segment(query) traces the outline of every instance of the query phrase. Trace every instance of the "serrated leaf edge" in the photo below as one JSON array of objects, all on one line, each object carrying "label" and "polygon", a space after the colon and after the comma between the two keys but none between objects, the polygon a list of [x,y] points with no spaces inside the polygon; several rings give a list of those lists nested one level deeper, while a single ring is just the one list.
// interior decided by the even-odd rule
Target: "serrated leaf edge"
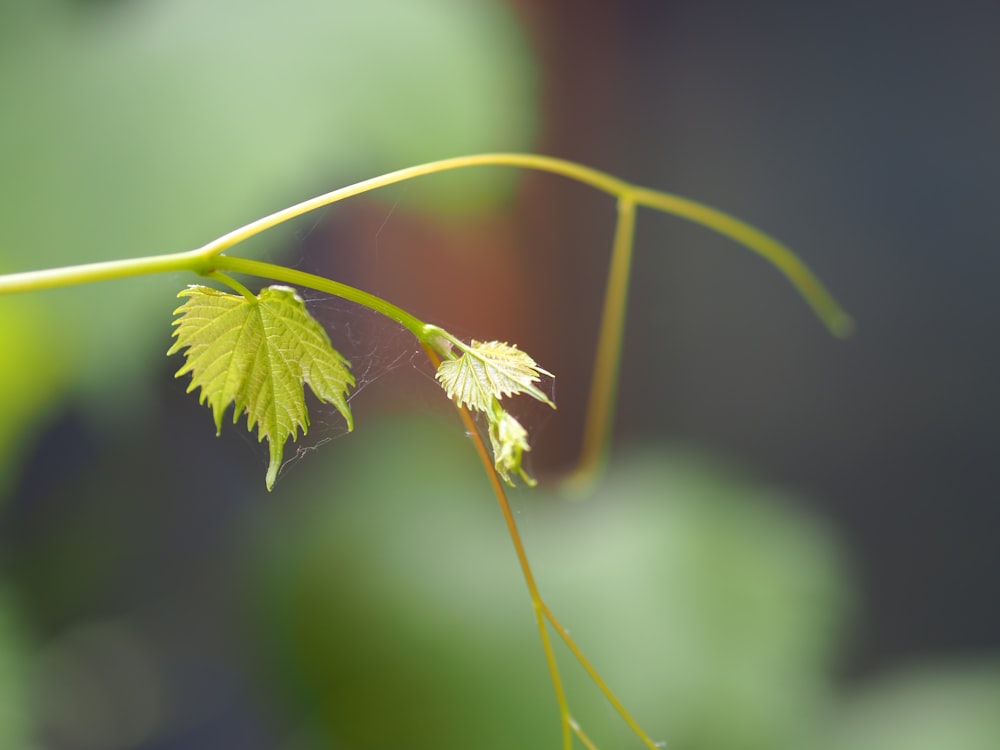
[{"label": "serrated leaf edge", "polygon": [[[459,356],[441,360],[435,376],[450,398],[460,405],[465,405],[477,411],[489,411],[491,399],[524,393],[556,409],[554,402],[534,384],[543,376],[554,377],[551,373],[538,365],[531,356],[514,345],[498,341],[481,342],[474,340],[468,345],[456,340],[452,342],[463,352]],[[505,357],[492,357],[486,353],[495,349],[501,350]],[[501,383],[490,373],[490,369],[504,376]],[[475,387],[480,397],[476,400],[470,393],[471,387]],[[510,370],[522,370],[519,375],[511,375]],[[460,387],[467,379],[471,380],[470,386]],[[462,372],[473,373],[466,378],[462,378]],[[476,362],[482,369],[476,368]]]},{"label": "serrated leaf edge", "polygon": [[[276,409],[278,402],[273,363],[266,363],[263,376],[271,381],[269,403],[252,410],[246,394],[248,372],[239,374],[231,386],[227,374],[225,387],[214,393],[209,391],[210,383],[199,375],[198,357],[198,352],[213,343],[183,340],[183,327],[190,322],[185,316],[190,311],[191,299],[187,300],[174,311],[173,336],[177,339],[168,350],[169,356],[185,349],[185,362],[176,373],[176,378],[192,372],[192,380],[187,389],[188,393],[200,387],[199,404],[208,402],[219,432],[224,414],[230,403],[234,405],[233,424],[245,413],[249,432],[257,425],[258,441],[268,438],[270,459],[265,480],[268,490],[272,489],[282,462],[284,446],[289,437],[296,442],[300,430],[303,435],[309,431],[309,413],[303,397],[306,383],[321,402],[332,404],[344,417],[349,430],[353,429],[353,416],[347,402],[347,393],[356,383],[348,362],[332,345],[326,332],[305,307],[304,301],[292,287],[277,285],[268,286],[255,296],[237,296],[202,285],[191,285],[178,293],[178,297],[193,298],[197,295],[223,300],[230,310],[239,310],[242,304],[260,305],[269,310],[272,318],[284,325],[298,345],[307,351],[315,349],[317,337],[329,350],[283,361],[283,369],[298,386],[298,391],[288,397],[283,421]],[[282,315],[282,310],[268,307],[268,300],[276,294],[288,294],[290,299],[274,298],[280,304],[290,303],[296,306],[293,316]],[[328,378],[318,376],[324,357],[331,354],[335,372]],[[258,309],[258,319],[265,342],[268,337],[266,320]],[[275,412],[267,423],[275,425],[275,435],[260,416],[269,409]],[[281,347],[265,347],[267,356],[282,352]],[[238,346],[234,344],[225,356],[233,358]],[[296,317],[300,311],[305,317],[304,329]],[[244,320],[237,336],[242,336],[248,324]],[[327,379],[335,384],[330,388]]]}]

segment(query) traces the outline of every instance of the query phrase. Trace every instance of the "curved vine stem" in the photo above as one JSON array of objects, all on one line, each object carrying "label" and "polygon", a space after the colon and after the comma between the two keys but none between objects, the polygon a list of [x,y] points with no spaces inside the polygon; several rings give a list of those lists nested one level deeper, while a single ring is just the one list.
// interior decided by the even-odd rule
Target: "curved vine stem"
[{"label": "curved vine stem", "polygon": [[[853,321],[803,262],[782,243],[746,223],[716,209],[673,194],[636,186],[606,173],[565,160],[540,155],[513,153],[493,153],[451,158],[398,170],[317,196],[261,218],[224,235],[198,249],[182,253],[91,264],[0,276],[0,294],[56,287],[159,272],[186,270],[205,275],[219,269],[252,273],[249,260],[225,257],[222,252],[249,238],[296,217],[356,195],[418,177],[469,167],[506,166],[552,173],[583,183],[618,198],[619,212],[587,412],[578,465],[569,476],[570,485],[578,488],[590,485],[606,461],[615,398],[634,235],[635,209],[641,206],[680,217],[714,230],[764,257],[786,276],[833,334],[845,338],[853,329]],[[328,282],[324,291],[364,304],[391,317],[420,337],[418,321],[386,301],[335,282]],[[294,271],[275,277],[293,283]]]}]

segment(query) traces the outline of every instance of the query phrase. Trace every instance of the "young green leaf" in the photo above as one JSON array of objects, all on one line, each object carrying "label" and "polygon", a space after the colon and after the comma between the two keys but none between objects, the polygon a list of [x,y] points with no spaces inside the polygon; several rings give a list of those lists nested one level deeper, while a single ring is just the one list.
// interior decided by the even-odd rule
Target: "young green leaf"
[{"label": "young green leaf", "polygon": [[528,486],[534,487],[537,483],[522,467],[522,453],[531,449],[527,441],[528,433],[521,424],[494,400],[494,406],[489,419],[489,433],[494,459],[494,465],[498,475],[510,486],[515,486],[509,473],[516,472]]},{"label": "young green leaf", "polygon": [[499,342],[480,342],[473,340],[470,346],[462,345],[463,354],[456,358],[443,360],[437,370],[436,377],[450,398],[460,405],[466,404],[472,409],[491,413],[493,400],[519,393],[525,393],[555,409],[555,404],[534,384],[543,375],[552,377],[551,373],[539,367],[530,356],[513,345]]},{"label": "young green leaf", "polygon": [[186,360],[175,376],[193,373],[188,392],[201,388],[199,402],[210,405],[219,432],[223,415],[231,402],[234,406],[233,423],[245,412],[249,431],[258,426],[258,440],[269,439],[270,460],[266,476],[267,489],[271,491],[282,461],[284,444],[290,436],[294,441],[300,428],[305,435],[309,422],[303,387],[307,383],[320,401],[333,404],[346,420],[349,429],[353,429],[353,419],[345,398],[348,390],[355,382],[346,360],[333,348],[324,329],[307,311],[301,298],[291,287],[273,286],[263,289],[257,297],[228,294],[205,286],[192,286],[177,295],[188,299],[175,311],[175,341],[167,355],[186,349]]},{"label": "young green leaf", "polygon": [[535,384],[542,375],[552,377],[551,373],[538,366],[530,356],[513,345],[495,341],[483,342],[473,341],[469,346],[447,335],[450,345],[462,350],[461,356],[442,360],[435,376],[450,398],[460,406],[465,405],[486,415],[495,468],[499,477],[510,486],[515,486],[510,473],[515,472],[531,487],[537,483],[521,467],[523,452],[530,450],[527,432],[517,420],[501,407],[499,400],[504,396],[525,393],[555,409],[555,405]]}]

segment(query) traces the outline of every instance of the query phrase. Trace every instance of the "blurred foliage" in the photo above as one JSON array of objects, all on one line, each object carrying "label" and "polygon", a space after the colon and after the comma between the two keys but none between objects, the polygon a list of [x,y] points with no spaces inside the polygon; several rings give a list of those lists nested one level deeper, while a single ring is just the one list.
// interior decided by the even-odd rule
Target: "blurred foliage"
[{"label": "blurred foliage", "polygon": [[[219,747],[207,733],[188,745],[193,702],[216,694],[237,729],[250,713],[247,747],[270,747],[268,731],[285,735],[285,750],[388,747],[550,748],[558,745],[556,709],[523,584],[490,491],[459,427],[400,420],[360,425],[357,433],[311,453],[282,478],[277,502],[260,502],[259,477],[226,472],[226,442],[207,460],[203,443],[149,430],[151,373],[162,371],[176,293],[191,278],[148,278],[0,300],[0,492],[9,492],[44,423],[70,403],[84,403],[89,423],[68,436],[114,436],[118,453],[81,450],[42,457],[35,469],[50,481],[14,528],[31,534],[5,534],[4,573],[20,596],[0,595],[0,747],[29,748],[33,714],[63,747]],[[527,149],[536,127],[532,61],[511,15],[500,3],[455,0],[273,1],[248,0],[1,0],[0,5],[0,270],[9,271],[186,249],[290,202],[380,172],[460,152]],[[833,687],[834,662],[851,606],[844,560],[831,531],[785,496],[692,455],[650,445],[621,455],[595,496],[578,504],[534,490],[512,496],[543,591],[556,613],[645,727],[677,749],[715,750],[767,748],[992,750],[1000,745],[995,708],[1000,702],[1000,676],[994,663],[915,667],[838,699]],[[392,195],[438,210],[473,210],[507,195],[516,175],[489,171],[431,180]],[[563,650],[562,660],[576,713],[603,747],[628,747],[633,740]],[[162,465],[167,449],[184,464],[211,465],[195,485]],[[255,514],[238,553],[226,545],[235,519],[250,506]],[[233,675],[251,676],[252,698],[224,692]],[[35,622],[50,630],[39,653],[27,634]],[[282,246],[281,231],[254,244],[254,252]],[[219,640],[191,645],[201,626]],[[238,584],[238,607],[225,599]],[[198,721],[218,708],[201,705]]]},{"label": "blurred foliage", "polygon": [[994,750],[1000,743],[1000,659],[987,657],[974,660],[939,661],[908,666],[886,675],[851,695],[840,709],[832,714],[829,731],[823,734],[827,741],[814,745],[822,750],[935,750],[942,747],[951,750]]},{"label": "blurred foliage", "polygon": [[[992,663],[914,667],[848,693],[836,686],[837,661],[853,611],[849,567],[833,531],[784,493],[694,454],[649,444],[623,452],[594,496],[577,504],[539,490],[514,492],[513,499],[542,590],[556,614],[645,728],[673,747],[702,750],[903,749],[992,750],[1000,740],[1000,673]],[[439,424],[395,419],[378,422],[295,467],[280,487],[292,503],[262,507],[250,533],[244,592],[247,647],[261,690],[296,731],[290,750],[405,746],[409,748],[550,748],[558,745],[556,711],[524,588],[498,510],[459,430]],[[559,649],[574,712],[601,747],[631,747],[636,743],[564,649]],[[335,497],[316,489],[336,485]]]},{"label": "blurred foliage", "polygon": [[[559,745],[556,707],[522,580],[498,510],[467,438],[450,416],[366,419],[354,434],[314,447],[283,472],[275,494],[266,499],[258,476],[226,466],[185,496],[190,478],[167,472],[152,490],[142,491],[157,470],[134,436],[124,435],[110,486],[106,460],[62,481],[83,493],[67,500],[54,533],[33,532],[32,555],[19,566],[23,594],[64,605],[34,618],[65,623],[33,658],[22,639],[0,635],[0,656],[8,646],[14,667],[0,675],[0,686],[31,684],[41,726],[65,748],[193,748],[231,746],[191,727],[235,726],[244,749],[327,750],[338,748],[548,748]],[[846,695],[835,686],[836,662],[852,607],[847,565],[833,532],[794,499],[711,460],[664,446],[649,445],[623,450],[593,497],[574,503],[541,489],[514,492],[511,498],[544,594],[572,635],[647,729],[671,746],[701,750],[920,747],[912,737],[945,738],[958,750],[991,750],[999,675],[989,664],[912,672]],[[558,649],[575,713],[603,748],[632,747],[636,743],[563,648]],[[217,462],[229,452],[247,454],[249,442],[214,440],[206,424],[204,443],[188,448]],[[127,605],[120,596],[132,578],[143,588]]]},{"label": "blurred foliage", "polygon": [[16,612],[13,598],[5,587],[0,586],[0,747],[25,750],[31,750],[34,746],[31,742],[30,681],[29,645]]},{"label": "blurred foliage", "polygon": [[55,412],[61,404],[58,394],[71,380],[71,370],[68,366],[73,342],[62,342],[58,323],[39,299],[25,298],[0,300],[0,351],[4,352],[0,371],[0,441],[0,506],[18,467],[31,449],[38,429],[48,415]]},{"label": "blurred foliage", "polygon": [[[528,148],[535,128],[533,72],[526,45],[509,11],[499,3],[446,0],[375,0],[363,3],[325,0],[211,0],[87,3],[64,0],[6,0],[0,4],[0,90],[5,98],[0,136],[0,271],[14,271],[194,248],[239,225],[298,200],[380,172],[462,152]],[[5,415],[4,433],[17,434],[31,427],[32,405],[58,400],[63,388],[87,397],[94,418],[106,421],[146,408],[149,378],[169,343],[169,317],[176,291],[192,279],[171,275],[46,293],[47,322],[25,312],[21,300],[0,298],[0,330],[14,329],[21,348],[0,360],[0,385],[17,386],[33,379],[32,389],[0,388],[0,409]],[[448,181],[433,181],[419,191],[423,205],[474,208],[507,194],[515,176],[482,173]],[[280,247],[280,231],[261,240],[265,247]],[[109,379],[107,361],[113,361],[117,379]]]},{"label": "blurred foliage", "polygon": [[[556,712],[527,598],[498,512],[468,444],[455,429],[389,420],[336,443],[321,462],[307,461],[287,476],[281,490],[297,497],[293,504],[263,509],[248,592],[254,606],[246,619],[254,624],[253,654],[262,655],[262,680],[302,724],[323,728],[321,747],[468,748],[471,737],[480,748],[543,748],[558,745]],[[569,503],[538,490],[514,495],[529,550],[550,605],[647,730],[678,748],[803,748],[830,698],[834,658],[848,607],[844,564],[829,530],[776,493],[686,455],[649,447],[617,462],[599,492],[585,503]],[[563,650],[575,713],[602,747],[630,746],[626,730]],[[336,498],[316,490],[336,485]]]},{"label": "blurred foliage", "polygon": [[102,620],[87,622],[70,629],[45,647],[35,660],[32,678],[32,691],[37,719],[47,747],[102,749],[141,747],[163,729],[165,722],[161,678],[144,638],[126,621]]}]

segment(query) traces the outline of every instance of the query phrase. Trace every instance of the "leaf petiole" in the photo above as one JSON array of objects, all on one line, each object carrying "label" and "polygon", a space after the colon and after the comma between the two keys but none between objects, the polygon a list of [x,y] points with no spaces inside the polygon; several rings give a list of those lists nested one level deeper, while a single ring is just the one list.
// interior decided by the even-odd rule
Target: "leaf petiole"
[{"label": "leaf petiole", "polygon": [[230,276],[217,270],[213,270],[205,275],[209,278],[216,279],[242,295],[248,302],[257,302],[257,297],[244,285]]},{"label": "leaf petiole", "polygon": [[235,272],[274,280],[327,293],[354,302],[392,319],[409,331],[422,343],[429,340],[427,330],[429,326],[415,316],[395,305],[377,296],[346,284],[313,274],[279,265],[235,256],[219,255],[213,261],[214,269]]}]

